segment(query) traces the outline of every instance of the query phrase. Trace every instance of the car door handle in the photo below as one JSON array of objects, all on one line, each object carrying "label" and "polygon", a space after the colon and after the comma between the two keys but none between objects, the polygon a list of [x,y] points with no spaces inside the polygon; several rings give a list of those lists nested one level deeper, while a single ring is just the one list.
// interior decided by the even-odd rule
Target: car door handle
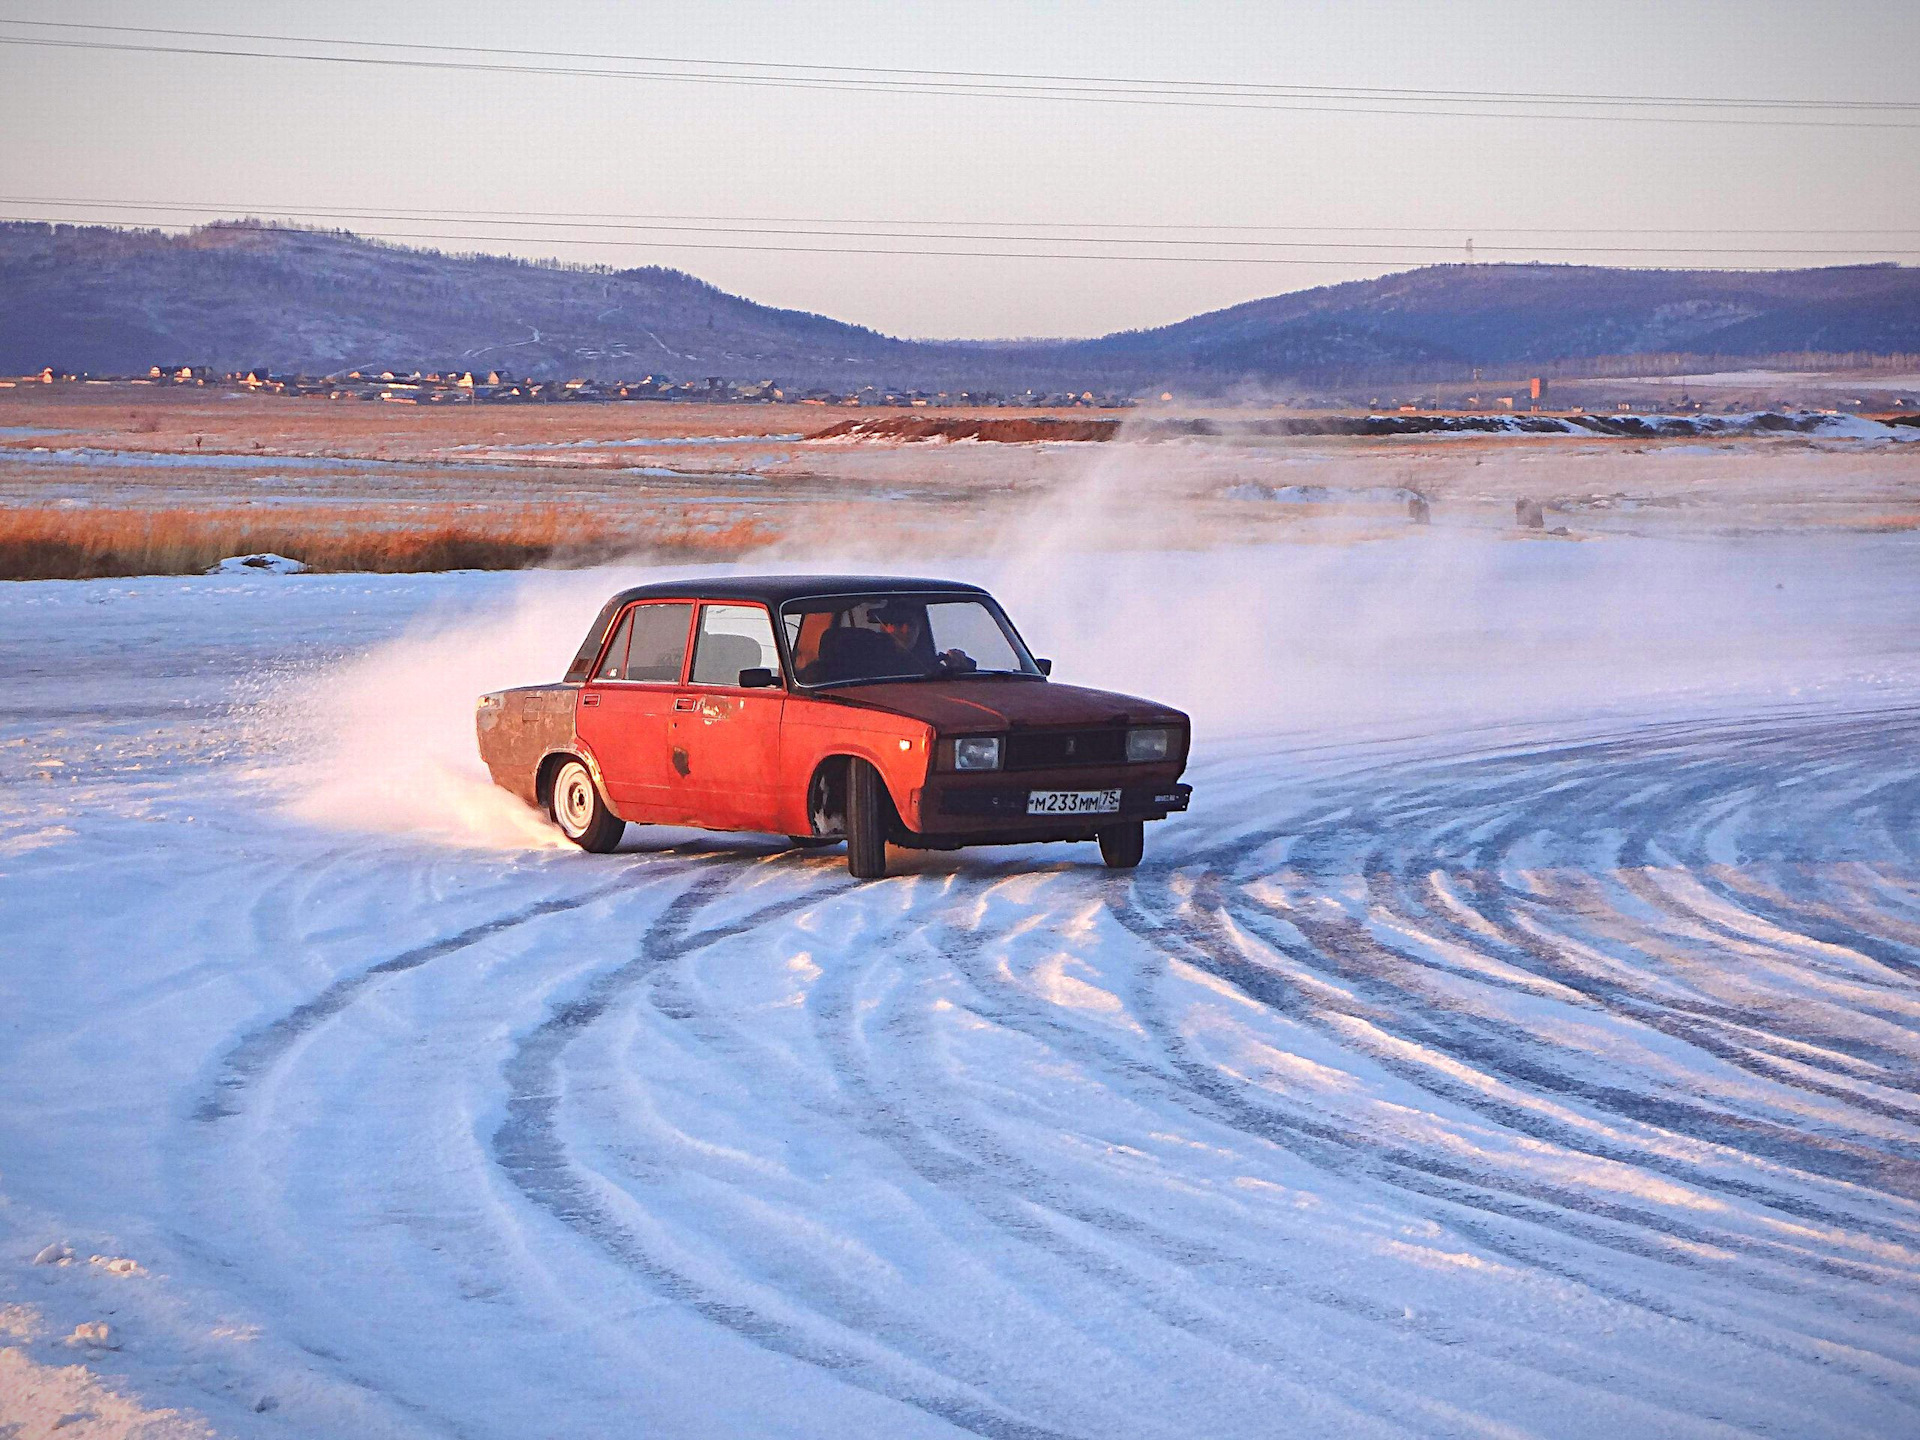
[{"label": "car door handle", "polygon": [[598,707],[602,699],[598,693],[587,692],[582,694],[580,704],[585,707]]},{"label": "car door handle", "polygon": [[698,698],[691,696],[679,696],[674,699],[674,711],[689,712],[696,710],[698,706]]}]

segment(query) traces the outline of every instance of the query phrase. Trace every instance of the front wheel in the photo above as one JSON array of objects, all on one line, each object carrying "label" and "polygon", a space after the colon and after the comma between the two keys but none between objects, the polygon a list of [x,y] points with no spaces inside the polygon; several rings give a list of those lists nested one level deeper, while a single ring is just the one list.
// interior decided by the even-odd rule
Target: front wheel
[{"label": "front wheel", "polygon": [[1144,851],[1144,821],[1134,820],[1100,828],[1096,834],[1105,867],[1115,869],[1132,869],[1140,864]]},{"label": "front wheel", "polygon": [[624,833],[625,823],[608,808],[584,763],[569,759],[555,775],[550,810],[555,822],[567,838],[582,849],[591,853],[608,853],[614,850]]},{"label": "front wheel", "polygon": [[879,879],[886,875],[886,841],[889,804],[884,785],[878,772],[870,763],[856,758],[849,761],[845,819],[846,851],[849,874],[858,879]]}]

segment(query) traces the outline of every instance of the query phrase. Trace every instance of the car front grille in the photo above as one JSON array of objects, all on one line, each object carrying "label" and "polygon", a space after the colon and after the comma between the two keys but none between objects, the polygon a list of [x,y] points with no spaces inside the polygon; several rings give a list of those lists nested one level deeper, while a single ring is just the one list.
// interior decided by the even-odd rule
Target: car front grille
[{"label": "car front grille", "polygon": [[1110,765],[1124,763],[1126,758],[1126,729],[1118,727],[1065,731],[1015,731],[1008,736],[1003,769],[1010,772],[1077,766]]}]

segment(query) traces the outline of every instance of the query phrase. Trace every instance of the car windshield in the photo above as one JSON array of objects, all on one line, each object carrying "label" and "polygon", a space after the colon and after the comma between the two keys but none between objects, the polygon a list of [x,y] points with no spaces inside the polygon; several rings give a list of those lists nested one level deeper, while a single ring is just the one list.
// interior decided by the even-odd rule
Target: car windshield
[{"label": "car windshield", "polygon": [[1040,671],[993,605],[978,598],[901,595],[815,597],[786,603],[781,610],[796,680],[807,687],[869,681],[935,679],[969,675],[1039,675]]}]

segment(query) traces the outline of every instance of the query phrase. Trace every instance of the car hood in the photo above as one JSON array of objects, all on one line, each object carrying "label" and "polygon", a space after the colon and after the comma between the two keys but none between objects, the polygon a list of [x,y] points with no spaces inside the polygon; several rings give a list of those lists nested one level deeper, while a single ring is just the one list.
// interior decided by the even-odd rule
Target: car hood
[{"label": "car hood", "polygon": [[1115,693],[1049,682],[1011,679],[951,679],[862,685],[828,692],[822,697],[863,708],[883,710],[924,721],[942,733],[976,733],[1032,727],[1091,726],[1110,724],[1186,724],[1184,713],[1157,702]]}]

